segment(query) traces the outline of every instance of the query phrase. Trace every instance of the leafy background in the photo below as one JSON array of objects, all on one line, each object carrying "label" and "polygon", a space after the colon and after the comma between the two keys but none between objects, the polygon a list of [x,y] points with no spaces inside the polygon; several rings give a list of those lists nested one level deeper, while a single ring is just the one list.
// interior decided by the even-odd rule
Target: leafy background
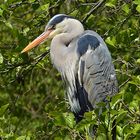
[{"label": "leafy background", "polygon": [[[90,139],[88,135],[88,129],[89,125],[94,124],[98,125],[95,139],[100,140],[111,140],[111,132],[113,119],[116,119],[117,134],[117,140],[140,140],[140,1],[138,0],[57,0],[1,0],[0,3],[0,139],[5,140],[29,140],[33,139],[48,140],[61,140]],[[65,92],[63,84],[59,73],[52,67],[48,53],[50,41],[41,45],[27,54],[20,54],[21,50],[31,41],[43,32],[45,26],[51,17],[59,13],[64,13],[73,16],[81,21],[86,29],[90,29],[98,32],[103,37],[107,44],[112,55],[118,79],[120,91],[116,96],[114,96],[110,104],[110,109],[104,110],[100,118],[100,122],[98,119],[98,110],[86,113],[84,119],[78,124],[75,123],[74,116],[70,111],[68,103],[64,96]]]}]

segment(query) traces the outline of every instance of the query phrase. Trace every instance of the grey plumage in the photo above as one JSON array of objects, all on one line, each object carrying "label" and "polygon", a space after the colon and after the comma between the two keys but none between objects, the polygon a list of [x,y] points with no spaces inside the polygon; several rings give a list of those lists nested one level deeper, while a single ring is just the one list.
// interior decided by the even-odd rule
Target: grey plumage
[{"label": "grey plumage", "polygon": [[63,14],[60,14],[53,17],[48,23],[43,33],[26,47],[22,52],[25,52],[36,46],[44,41],[48,38],[52,39],[50,50],[50,53],[52,62],[56,68],[61,74],[62,78],[66,82],[67,95],[71,108],[71,109],[75,116],[77,121],[81,120],[84,113],[93,109],[96,108],[98,102],[105,101],[107,96],[113,97],[112,96],[117,93],[118,89],[117,81],[115,73],[114,65],[113,65],[110,53],[105,43],[101,37],[96,32],[88,30],[85,31],[83,26],[81,22],[67,15]]},{"label": "grey plumage", "polygon": [[[96,104],[101,101],[104,101],[107,96],[113,96],[118,90],[117,82],[115,72],[114,66],[112,63],[112,61],[110,53],[104,41],[103,40],[96,32],[88,30],[87,31],[81,30],[79,31],[81,31],[78,35],[73,35],[73,30],[75,34],[76,33],[77,33],[75,28],[73,27],[75,29],[69,30],[71,31],[67,33],[69,34],[63,33],[53,38],[51,46],[51,55],[52,61],[54,65],[58,70],[61,74],[67,86],[67,94],[68,98],[71,108],[72,112],[76,115],[77,120],[80,120],[84,113],[85,112],[91,110],[96,107]],[[66,41],[61,40],[59,37],[66,38]],[[73,22],[73,18],[71,21],[71,18],[69,22]],[[82,23],[78,22],[79,26]],[[71,24],[71,29],[72,27],[72,23]]]}]

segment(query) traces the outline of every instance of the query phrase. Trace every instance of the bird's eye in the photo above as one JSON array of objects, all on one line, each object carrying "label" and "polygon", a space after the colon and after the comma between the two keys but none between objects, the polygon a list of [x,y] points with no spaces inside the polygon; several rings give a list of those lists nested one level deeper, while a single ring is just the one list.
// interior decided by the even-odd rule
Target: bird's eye
[{"label": "bird's eye", "polygon": [[48,27],[48,31],[49,30],[55,29],[55,25],[50,25],[52,26]]}]

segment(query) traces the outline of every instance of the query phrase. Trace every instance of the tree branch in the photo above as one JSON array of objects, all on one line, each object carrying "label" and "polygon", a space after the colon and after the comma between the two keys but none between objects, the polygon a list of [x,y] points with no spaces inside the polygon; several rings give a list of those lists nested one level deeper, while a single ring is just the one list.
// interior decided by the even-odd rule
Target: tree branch
[{"label": "tree branch", "polygon": [[102,5],[105,1],[106,0],[101,0],[103,1],[100,1],[96,4],[98,5],[94,5],[96,6],[92,8],[86,15],[83,19],[82,22],[83,23],[87,20],[90,15]]}]

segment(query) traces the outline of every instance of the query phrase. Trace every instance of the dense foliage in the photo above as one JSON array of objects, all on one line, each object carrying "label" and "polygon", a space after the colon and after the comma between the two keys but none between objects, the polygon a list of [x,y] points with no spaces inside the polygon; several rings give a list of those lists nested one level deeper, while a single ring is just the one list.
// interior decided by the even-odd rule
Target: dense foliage
[{"label": "dense foliage", "polygon": [[[140,140],[140,0],[52,0],[1,0],[0,3],[0,139],[17,140],[29,140],[33,139],[46,140],[61,140],[90,139],[88,135],[88,129],[89,125],[94,124],[98,125],[95,139],[100,140],[111,140],[112,121],[116,119],[117,133],[117,140]],[[27,54],[20,54],[21,50],[31,41],[39,35],[43,31],[45,26],[51,17],[59,13],[63,13],[71,15],[80,20],[83,24],[85,28],[97,31],[102,36],[106,42],[112,55],[118,79],[120,91],[111,101],[109,109],[105,109],[98,120],[98,110],[86,113],[84,118],[80,123],[76,124],[73,115],[70,111],[65,94],[64,85],[58,72],[51,65],[48,53],[49,47],[49,42],[43,44],[39,47],[31,51]],[[104,107],[104,102],[99,105]]]}]

